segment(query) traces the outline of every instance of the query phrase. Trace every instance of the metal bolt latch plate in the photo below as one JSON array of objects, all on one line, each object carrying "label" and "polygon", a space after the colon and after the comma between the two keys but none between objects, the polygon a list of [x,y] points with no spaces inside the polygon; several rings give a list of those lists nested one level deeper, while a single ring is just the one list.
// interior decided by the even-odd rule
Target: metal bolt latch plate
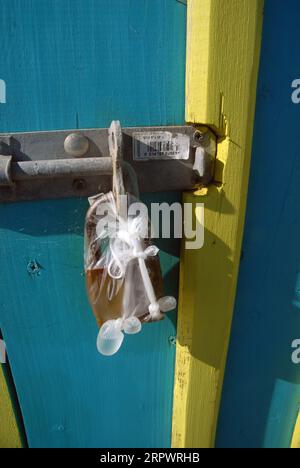
[{"label": "metal bolt latch plate", "polygon": [[[28,133],[0,134],[0,202],[9,202],[28,200],[75,197],[86,197],[110,190],[112,186],[112,162],[109,154],[107,129],[87,129]],[[176,191],[190,190],[202,185],[207,185],[212,178],[216,149],[216,140],[214,135],[206,126],[199,131],[190,125],[170,127],[154,127],[122,128],[125,185],[129,186],[133,169],[136,173],[141,192]]]}]

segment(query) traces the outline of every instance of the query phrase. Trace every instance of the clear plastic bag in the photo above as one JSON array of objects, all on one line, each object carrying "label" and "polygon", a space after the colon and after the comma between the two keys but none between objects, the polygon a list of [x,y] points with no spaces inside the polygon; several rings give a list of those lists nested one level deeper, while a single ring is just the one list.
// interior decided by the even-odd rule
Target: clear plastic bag
[{"label": "clear plastic bag", "polygon": [[125,196],[126,201],[125,214],[120,215],[118,211],[113,193],[109,192],[90,199],[91,206],[86,216],[85,231],[85,268],[88,297],[98,324],[101,328],[98,336],[97,345],[100,354],[111,355],[116,353],[123,342],[124,334],[132,334],[140,332],[142,323],[164,319],[164,313],[176,307],[176,300],[172,297],[163,297],[163,283],[157,247],[151,244],[149,237],[149,222],[144,205],[139,202],[141,208],[140,213],[130,216],[127,208],[138,201],[129,195]]}]

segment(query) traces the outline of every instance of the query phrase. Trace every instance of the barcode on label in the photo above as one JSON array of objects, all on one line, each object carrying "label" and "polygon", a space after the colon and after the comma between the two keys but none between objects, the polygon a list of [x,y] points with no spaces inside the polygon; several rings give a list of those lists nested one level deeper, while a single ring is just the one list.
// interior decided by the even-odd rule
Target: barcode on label
[{"label": "barcode on label", "polygon": [[158,131],[156,132],[136,132],[132,134],[133,140],[133,159],[137,161],[178,159],[182,159],[186,160],[189,159],[190,140],[187,135],[168,132]]}]

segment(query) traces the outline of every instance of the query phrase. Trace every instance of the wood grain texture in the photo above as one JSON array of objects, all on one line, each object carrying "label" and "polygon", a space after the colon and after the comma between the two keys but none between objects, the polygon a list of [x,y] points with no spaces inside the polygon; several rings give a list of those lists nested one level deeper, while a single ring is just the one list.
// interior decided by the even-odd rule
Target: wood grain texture
[{"label": "wood grain texture", "polygon": [[[111,358],[100,356],[96,349],[97,327],[86,298],[83,269],[83,225],[87,201],[74,199],[0,205],[0,216],[1,265],[0,272],[0,326],[5,340],[30,447],[162,447],[170,445],[175,351],[172,338],[176,331],[176,321],[174,313],[161,323],[145,326],[138,336],[127,338],[119,354]],[[185,35],[186,27],[186,5],[172,0],[7,0],[0,3],[1,50],[0,71],[7,84],[7,104],[0,107],[0,131],[26,131],[108,126],[113,119],[119,119],[124,126],[184,124]],[[179,245],[178,240],[159,242],[166,292],[176,295],[178,283]],[[146,198],[146,202],[181,201],[181,194],[157,194]]]},{"label": "wood grain texture", "polygon": [[214,443],[234,302],[243,229],[249,169],[261,32],[263,2],[259,0],[188,0],[186,121],[211,126],[219,136],[215,181],[209,188],[192,194],[185,194],[184,202],[205,203],[205,246],[199,251],[182,250],[178,334],[175,381],[173,423],[173,447],[212,447]]},{"label": "wood grain texture", "polygon": [[[300,107],[292,103],[292,81],[299,77],[300,62],[299,51],[299,23],[300,5],[298,0],[289,0],[287,8],[283,8],[282,0],[267,0],[265,4],[263,36],[260,71],[259,75],[252,159],[243,250],[231,337],[218,430],[217,447],[245,447],[290,448],[299,411],[300,393],[300,366],[293,363],[291,357],[293,351],[292,342],[300,337],[300,251],[299,247],[300,229],[299,209],[300,149],[299,141]],[[283,141],[279,135],[291,135]]]},{"label": "wood grain texture", "polygon": [[0,365],[0,432],[0,448],[18,448],[22,447],[22,443],[17,425],[11,400],[2,368]]}]

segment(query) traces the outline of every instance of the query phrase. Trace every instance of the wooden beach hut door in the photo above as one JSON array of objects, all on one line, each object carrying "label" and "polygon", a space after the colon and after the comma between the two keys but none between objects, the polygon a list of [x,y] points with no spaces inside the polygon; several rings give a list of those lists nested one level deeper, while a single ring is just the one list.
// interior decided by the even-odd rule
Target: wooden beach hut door
[{"label": "wooden beach hut door", "polygon": [[[0,330],[6,343],[12,382],[15,387],[26,438],[30,447],[162,447],[171,445],[172,405],[175,348],[173,338],[176,332],[175,313],[160,323],[145,327],[139,335],[126,341],[122,352],[111,358],[105,358],[98,354],[95,345],[98,330],[86,298],[83,268],[83,225],[88,200],[75,198],[0,204],[0,232],[1,254],[0,281]],[[186,6],[184,1],[166,0],[5,0],[0,3],[0,78],[5,85],[5,102],[0,103],[0,132],[44,131],[62,129],[108,127],[112,119],[119,119],[123,126],[180,125],[184,123],[185,39],[186,31]],[[177,295],[179,251],[178,242],[167,241],[162,245],[161,258],[166,287],[169,293]],[[181,193],[144,195],[146,201],[180,201]]]}]

